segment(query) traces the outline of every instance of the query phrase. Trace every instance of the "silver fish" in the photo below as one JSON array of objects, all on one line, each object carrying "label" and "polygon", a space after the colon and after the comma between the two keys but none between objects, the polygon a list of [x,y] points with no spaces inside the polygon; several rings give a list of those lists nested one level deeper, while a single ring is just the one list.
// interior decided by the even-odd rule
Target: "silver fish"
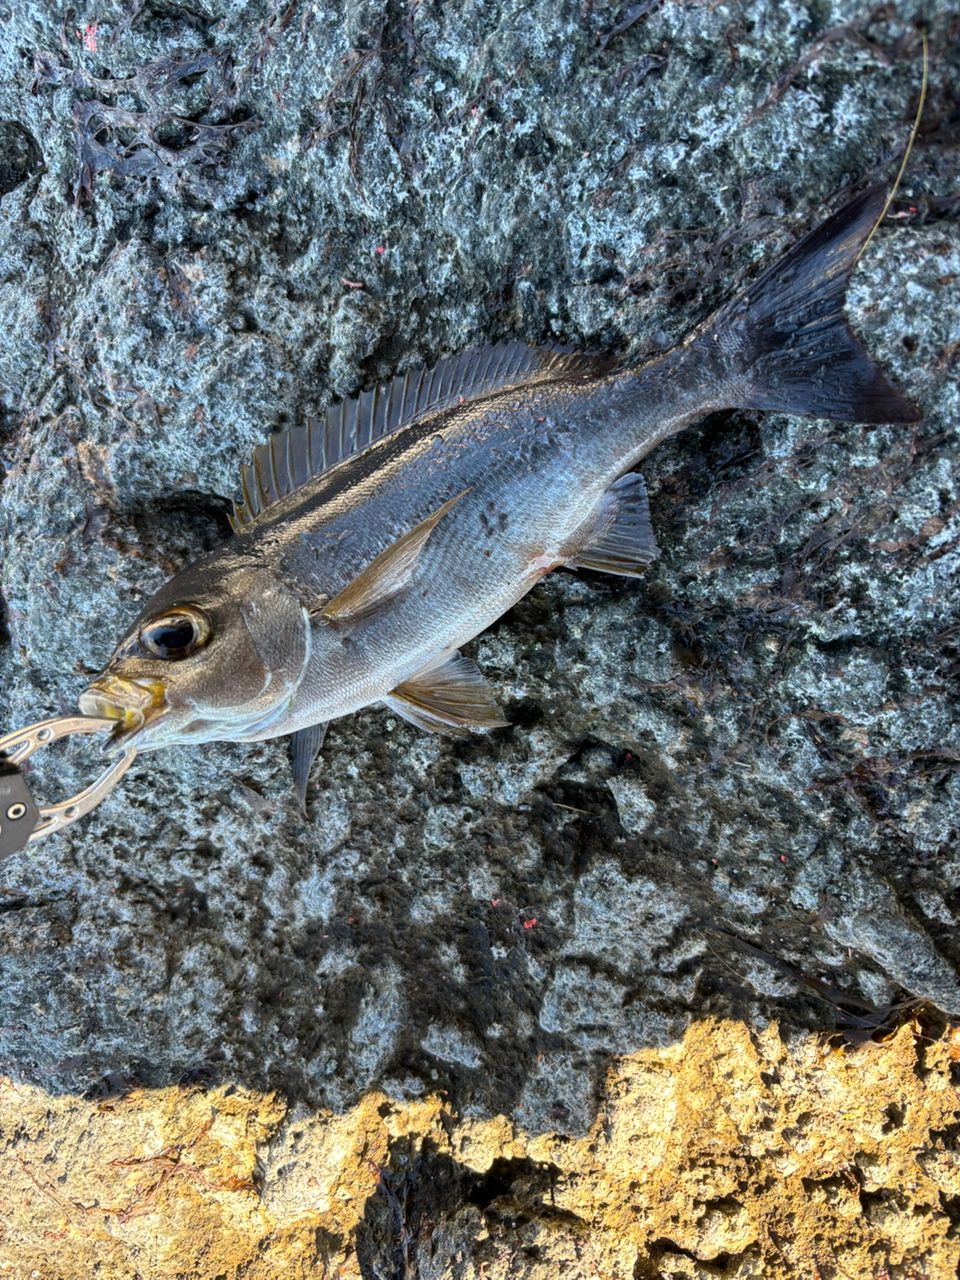
[{"label": "silver fish", "polygon": [[217,740],[252,741],[292,733],[295,782],[300,801],[327,722],[379,702],[426,730],[486,731],[506,724],[489,683],[459,649],[503,614],[545,575],[561,565],[636,576],[658,555],[642,476],[631,469],[658,444],[708,412],[733,406],[860,422],[915,422],[919,415],[888,383],[850,331],[842,309],[850,273],[884,206],[884,192],[871,189],[829,219],[673,349],[632,369],[600,357],[510,344],[480,348],[411,372],[328,411],[325,421],[271,437],[242,472],[242,499],[234,509],[234,538],[173,577],[151,600],[79,703],[84,715],[113,717],[119,743],[144,749]]}]

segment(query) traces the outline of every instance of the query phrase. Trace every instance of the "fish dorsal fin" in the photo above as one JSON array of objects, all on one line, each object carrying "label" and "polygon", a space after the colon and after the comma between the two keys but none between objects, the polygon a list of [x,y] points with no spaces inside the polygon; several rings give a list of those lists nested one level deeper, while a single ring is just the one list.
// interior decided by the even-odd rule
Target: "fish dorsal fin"
[{"label": "fish dorsal fin", "polygon": [[610,366],[603,358],[558,349],[538,348],[517,341],[478,347],[442,359],[431,366],[418,366],[353,398],[329,407],[322,419],[278,433],[254,450],[251,462],[241,468],[241,500],[234,505],[231,523],[235,534],[248,530],[265,510],[324,471],[389,434],[425,415],[512,385],[567,374],[598,375]]},{"label": "fish dorsal fin", "polygon": [[320,616],[332,621],[340,621],[362,615],[397,593],[408,581],[418,557],[434,529],[449,509],[455,505],[469,490],[464,490],[443,504],[411,530],[404,534],[375,557],[348,585],[316,611]]},{"label": "fish dorsal fin", "polygon": [[385,700],[393,711],[426,731],[453,734],[484,732],[507,725],[491,687],[474,662],[455,652],[444,660],[399,685]]}]

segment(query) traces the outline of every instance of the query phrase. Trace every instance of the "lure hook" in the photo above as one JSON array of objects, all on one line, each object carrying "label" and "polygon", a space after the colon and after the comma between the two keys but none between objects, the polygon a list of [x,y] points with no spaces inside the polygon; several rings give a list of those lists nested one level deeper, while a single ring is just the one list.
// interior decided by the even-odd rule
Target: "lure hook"
[{"label": "lure hook", "polygon": [[[8,852],[61,830],[92,810],[110,793],[133,762],[137,753],[135,747],[128,747],[102,772],[94,782],[70,798],[46,807],[36,807],[37,818],[26,841],[21,836]],[[0,737],[0,772],[5,764],[19,773],[20,767],[34,752],[62,738],[77,734],[102,732],[116,727],[116,721],[100,717],[82,716],[63,716],[38,722]],[[4,843],[8,821],[16,822],[28,816],[28,804],[17,801],[0,814],[0,843]]]}]

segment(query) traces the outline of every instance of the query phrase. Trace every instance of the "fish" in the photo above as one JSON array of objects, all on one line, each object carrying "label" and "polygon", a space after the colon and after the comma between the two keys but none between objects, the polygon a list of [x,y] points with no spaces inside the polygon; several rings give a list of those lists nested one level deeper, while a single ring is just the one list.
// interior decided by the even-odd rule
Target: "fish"
[{"label": "fish", "polygon": [[114,720],[113,743],[143,750],[221,741],[249,742],[290,735],[295,794],[304,808],[310,772],[330,722],[379,703],[426,732],[486,733],[508,725],[493,687],[462,648],[505,613],[547,574],[562,567],[638,578],[659,555],[639,462],[663,441],[718,409],[745,409],[866,423],[914,423],[920,413],[888,380],[853,333],[844,311],[847,287],[859,254],[885,212],[884,191],[873,187],[852,200],[734,295],[676,346],[630,367],[609,356],[509,342],[475,348],[417,368],[327,410],[325,418],[272,435],[243,467],[230,538],[178,573],[154,594],[78,703],[83,714]]}]

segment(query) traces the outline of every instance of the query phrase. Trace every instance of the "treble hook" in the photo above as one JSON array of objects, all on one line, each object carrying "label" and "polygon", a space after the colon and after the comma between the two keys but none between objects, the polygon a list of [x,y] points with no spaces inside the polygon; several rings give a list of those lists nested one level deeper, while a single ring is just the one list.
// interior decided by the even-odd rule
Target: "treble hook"
[{"label": "treble hook", "polygon": [[[137,753],[135,748],[129,747],[101,773],[93,783],[73,796],[59,803],[45,807],[35,805],[20,772],[20,766],[36,751],[62,738],[76,734],[100,732],[116,727],[116,720],[86,716],[64,716],[41,721],[0,737],[0,856],[17,851],[28,843],[62,830],[97,806],[116,785],[132,763]],[[33,825],[25,839],[24,830],[33,817]],[[13,772],[4,773],[3,766],[13,766]]]}]

